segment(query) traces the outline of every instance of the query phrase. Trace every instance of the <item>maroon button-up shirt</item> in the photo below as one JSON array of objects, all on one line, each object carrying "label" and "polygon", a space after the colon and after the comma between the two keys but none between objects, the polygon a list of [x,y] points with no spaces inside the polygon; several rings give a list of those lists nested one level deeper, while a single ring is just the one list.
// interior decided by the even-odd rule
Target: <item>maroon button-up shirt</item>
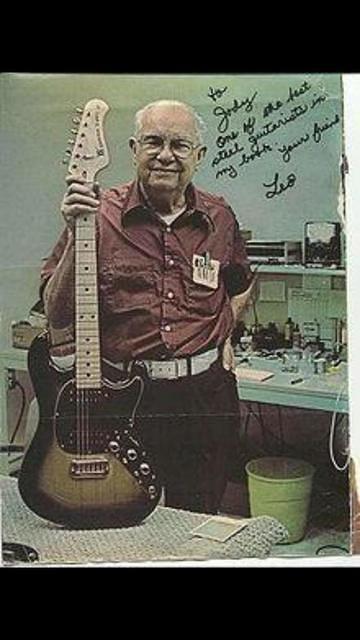
[{"label": "maroon button-up shirt", "polygon": [[[103,192],[97,218],[98,283],[99,287],[101,343],[102,355],[114,362],[135,358],[163,358],[182,357],[197,354],[221,345],[233,330],[233,317],[229,298],[247,289],[252,278],[243,240],[234,213],[224,199],[189,185],[186,195],[187,208],[169,227],[147,204],[136,181]],[[194,282],[193,267],[193,255],[203,255],[220,262],[217,288]],[[67,235],[64,231],[42,271],[43,286],[53,273],[65,247]]]}]

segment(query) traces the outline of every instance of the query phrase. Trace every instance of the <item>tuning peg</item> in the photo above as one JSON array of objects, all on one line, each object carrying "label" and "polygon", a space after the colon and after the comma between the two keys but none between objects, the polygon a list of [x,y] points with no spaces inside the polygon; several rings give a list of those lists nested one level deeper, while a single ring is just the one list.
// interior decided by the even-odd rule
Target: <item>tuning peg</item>
[{"label": "tuning peg", "polygon": [[70,149],[66,149],[65,153],[69,155],[73,154],[72,153],[72,150]]},{"label": "tuning peg", "polygon": [[78,118],[73,118],[72,121],[74,124],[80,124],[80,119]]},{"label": "tuning peg", "polygon": [[78,133],[78,130],[73,128],[72,130],[71,128],[71,132],[74,136],[75,135]]},{"label": "tuning peg", "polygon": [[63,164],[67,164],[69,163],[69,159],[67,158],[63,158],[62,163]]},{"label": "tuning peg", "polygon": [[84,113],[83,112],[83,109],[80,107],[76,107],[75,111],[80,114]]},{"label": "tuning peg", "polygon": [[68,144],[73,145],[75,144],[75,140],[71,138],[67,140]]}]

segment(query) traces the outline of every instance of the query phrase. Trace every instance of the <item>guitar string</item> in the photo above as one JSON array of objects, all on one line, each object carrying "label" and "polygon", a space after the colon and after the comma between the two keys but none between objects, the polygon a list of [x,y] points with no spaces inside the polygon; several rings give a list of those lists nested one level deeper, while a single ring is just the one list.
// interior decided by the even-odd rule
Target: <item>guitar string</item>
[{"label": "guitar string", "polygon": [[[83,444],[84,454],[90,453],[91,448],[90,437],[90,406],[89,389],[85,388],[83,390]],[[90,371],[86,373],[91,373],[93,358],[92,343],[90,340],[90,345],[88,350],[90,355],[89,362],[90,360]],[[92,215],[88,220],[88,225],[85,225],[85,227],[90,229],[92,233],[94,230],[94,220]],[[94,266],[93,262],[90,264],[91,261],[88,260],[88,266]],[[92,321],[91,314],[90,313],[90,318]],[[85,316],[87,321],[89,319]],[[87,221],[86,217],[84,221]]]},{"label": "guitar string", "polygon": [[[78,440],[77,451],[78,455],[83,456],[86,452],[90,451],[90,416],[89,397],[88,390],[82,387],[82,377],[85,372],[83,361],[80,365],[80,357],[77,366],[77,387],[79,387],[79,393],[77,393],[78,414],[77,423],[77,442]],[[78,298],[79,294],[78,289],[76,289],[77,297],[77,325],[79,322],[79,318],[81,310],[81,304]],[[79,217],[77,220],[76,232],[80,226]],[[77,340],[78,352],[79,357],[81,350]],[[89,228],[91,229],[92,220],[89,220],[90,223]],[[78,235],[76,239],[81,240]],[[78,250],[76,254],[78,260]],[[91,346],[89,349],[91,356]],[[79,249],[77,241],[77,249]],[[78,261],[78,264],[83,264]]]}]

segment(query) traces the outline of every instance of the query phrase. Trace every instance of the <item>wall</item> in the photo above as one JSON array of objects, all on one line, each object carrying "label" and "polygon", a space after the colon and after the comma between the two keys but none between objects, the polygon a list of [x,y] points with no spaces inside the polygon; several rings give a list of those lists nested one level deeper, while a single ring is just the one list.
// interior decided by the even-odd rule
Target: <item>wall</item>
[{"label": "wall", "polygon": [[52,247],[62,227],[59,207],[63,193],[66,168],[62,161],[72,125],[73,109],[93,97],[103,98],[111,108],[104,124],[112,163],[98,176],[103,186],[132,179],[133,167],[128,148],[128,139],[132,132],[134,112],[146,103],[164,97],[183,100],[192,104],[206,123],[205,140],[209,151],[196,177],[198,185],[227,197],[244,229],[251,229],[254,238],[302,240],[305,220],[338,220],[342,131],[341,78],[337,75],[274,75],[270,76],[204,75],[100,75],[4,74],[0,77],[2,166],[1,170],[2,218],[5,222],[0,235],[0,299],[2,307],[2,346],[8,341],[8,319],[20,319],[37,297],[37,277],[39,266]]}]

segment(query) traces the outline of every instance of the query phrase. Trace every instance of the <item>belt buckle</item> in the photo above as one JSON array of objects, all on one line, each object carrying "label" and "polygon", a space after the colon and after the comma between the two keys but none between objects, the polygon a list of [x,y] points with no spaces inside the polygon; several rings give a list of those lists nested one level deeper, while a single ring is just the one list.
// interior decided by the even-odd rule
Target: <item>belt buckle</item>
[{"label": "belt buckle", "polygon": [[179,368],[177,360],[172,360],[174,361],[165,361],[160,363],[162,364],[158,365],[162,374],[163,373],[165,375],[160,375],[159,377],[167,379],[177,379],[179,376]]}]

